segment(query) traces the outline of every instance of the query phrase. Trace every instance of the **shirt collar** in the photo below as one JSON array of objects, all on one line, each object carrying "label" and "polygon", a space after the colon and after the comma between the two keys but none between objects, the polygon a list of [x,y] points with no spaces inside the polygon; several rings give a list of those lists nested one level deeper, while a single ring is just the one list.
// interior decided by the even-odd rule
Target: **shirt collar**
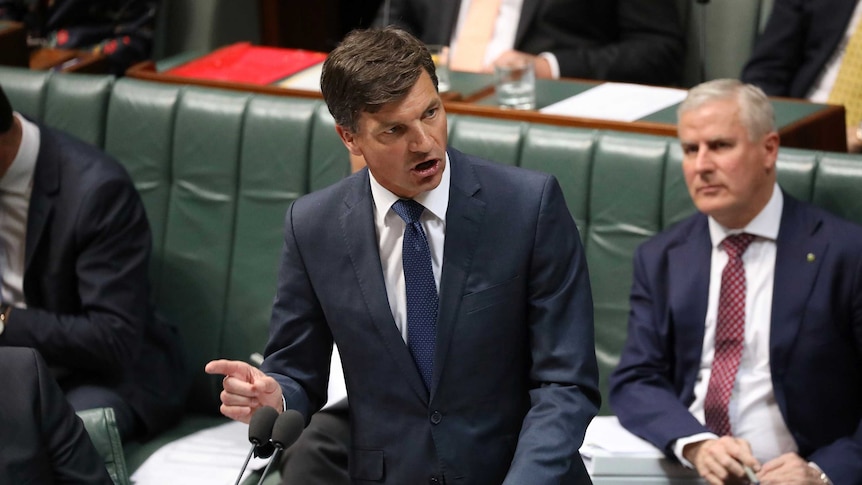
[{"label": "shirt collar", "polygon": [[748,233],[764,239],[775,241],[778,235],[783,207],[783,194],[777,183],[775,183],[772,195],[769,201],[759,214],[742,229],[730,229],[726,228],[720,224],[712,217],[708,218],[710,237],[713,247],[717,247],[727,236],[742,233]]},{"label": "shirt collar", "polygon": [[[451,174],[450,168],[451,162],[447,151],[446,156],[446,164],[439,185],[430,191],[423,192],[412,199],[423,205],[425,209],[438,219],[445,222],[449,199],[449,193]],[[381,185],[369,170],[369,177],[371,189],[375,210],[375,217],[378,227],[383,224],[383,220],[393,204],[400,198]]]},{"label": "shirt collar", "polygon": [[26,195],[32,186],[35,167],[40,145],[40,131],[38,126],[18,114],[14,113],[22,126],[22,139],[17,153],[6,173],[0,180],[0,191],[22,195]]}]

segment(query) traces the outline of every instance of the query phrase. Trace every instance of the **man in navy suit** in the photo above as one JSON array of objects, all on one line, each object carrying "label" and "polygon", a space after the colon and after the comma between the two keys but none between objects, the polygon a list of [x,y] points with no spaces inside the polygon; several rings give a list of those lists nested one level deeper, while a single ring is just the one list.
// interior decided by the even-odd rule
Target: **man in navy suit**
[{"label": "man in navy suit", "polygon": [[[260,405],[297,409],[307,418],[325,403],[332,341],[336,341],[343,365],[350,407],[351,442],[350,471],[352,483],[509,485],[590,484],[578,451],[587,426],[599,407],[589,278],[579,234],[554,177],[490,162],[447,148],[447,122],[432,59],[424,45],[405,31],[391,28],[353,32],[326,59],[320,85],[344,145],[355,155],[364,156],[368,167],[332,186],[298,199],[287,213],[283,255],[265,360],[260,370],[239,361],[212,361],[206,372],[225,374],[221,410],[226,416],[246,421]],[[423,246],[430,280],[428,299],[411,300],[411,276],[419,259],[408,256]],[[396,209],[420,204],[420,220],[407,226]],[[412,326],[418,303],[424,318],[436,311],[433,328]]]},{"label": "man in navy suit", "polygon": [[5,392],[0,407],[0,466],[0,484],[47,484],[51,483],[112,485],[113,483],[82,422],[66,400],[44,360],[33,348],[0,347],[0,388]]},{"label": "man in navy suit", "polygon": [[[684,156],[682,166],[689,192],[699,212],[641,245],[635,255],[628,335],[620,363],[611,378],[610,403],[624,426],[699,471],[710,483],[744,483],[746,465],[755,472],[761,483],[862,484],[862,232],[862,228],[788,196],[776,183],[776,165],[779,143],[770,102],[760,89],[734,80],[716,80],[694,87],[680,107],[678,131]],[[734,273],[729,262],[736,259],[723,240],[741,238],[751,241],[740,257],[745,281],[735,298],[725,291],[723,272]],[[726,336],[728,315],[736,315],[741,323],[737,336]],[[727,372],[731,349],[737,349],[735,371]],[[743,312],[722,311],[737,301]],[[727,400],[718,407],[723,389]],[[723,415],[726,432],[718,424]]]},{"label": "man in navy suit", "polygon": [[180,344],[174,329],[154,317],[148,277],[151,237],[142,201],[124,168],[102,151],[64,133],[29,120],[14,112],[0,87],[0,346],[23,346],[35,348],[44,357],[75,410],[113,407],[122,439],[144,437],[164,429],[179,417],[182,409],[186,379]]}]

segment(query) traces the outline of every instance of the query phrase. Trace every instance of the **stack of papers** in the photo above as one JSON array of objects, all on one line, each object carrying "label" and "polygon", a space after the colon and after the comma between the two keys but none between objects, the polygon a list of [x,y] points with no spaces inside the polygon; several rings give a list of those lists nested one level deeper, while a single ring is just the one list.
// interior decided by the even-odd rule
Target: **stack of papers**
[{"label": "stack of papers", "polygon": [[[251,447],[248,438],[248,424],[232,421],[227,423],[197,432],[163,446],[149,457],[135,472],[131,478],[135,485],[161,485],[169,483],[180,483],[190,485],[234,485]],[[265,468],[268,460],[253,457],[241,479],[245,480],[253,471]]]},{"label": "stack of papers", "polygon": [[704,483],[699,477],[696,471],[686,468],[680,464],[665,457],[661,451],[648,442],[632,434],[622,427],[615,416],[599,416],[592,421],[587,430],[580,452],[588,471],[596,484],[625,483],[654,483],[695,484]]},{"label": "stack of papers", "polygon": [[651,114],[679,103],[686,97],[687,91],[682,89],[657,87],[625,83],[617,83],[607,82],[574,96],[570,97],[541,109],[541,113],[576,117],[630,122],[638,120]]}]

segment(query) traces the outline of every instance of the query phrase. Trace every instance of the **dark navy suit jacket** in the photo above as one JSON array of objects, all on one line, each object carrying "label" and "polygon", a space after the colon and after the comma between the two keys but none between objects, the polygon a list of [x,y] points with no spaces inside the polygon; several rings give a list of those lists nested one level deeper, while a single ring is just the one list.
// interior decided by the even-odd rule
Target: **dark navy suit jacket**
[{"label": "dark navy suit jacket", "polygon": [[[778,236],[771,322],[770,365],[775,399],[802,457],[817,463],[836,484],[862,484],[862,301],[862,228],[784,194],[784,207]],[[697,214],[644,243],[636,252],[628,334],[620,363],[611,378],[610,404],[624,426],[672,455],[672,444],[678,438],[709,431],[687,411],[694,398],[693,390],[700,365],[708,295],[711,249],[706,215]]]},{"label": "dark navy suit jacket", "polygon": [[53,376],[41,356],[31,348],[0,347],[0,387],[4,393],[0,408],[0,484],[41,484],[68,483],[113,485],[107,471],[104,462],[95,449],[83,424],[64,397]]},{"label": "dark navy suit jacket", "polygon": [[756,85],[768,95],[805,98],[843,37],[854,9],[858,0],[776,0],[766,27],[756,43],[754,50],[741,75],[742,81]]},{"label": "dark navy suit jacket", "polygon": [[142,202],[126,171],[102,151],[56,130],[40,125],[40,147],[36,165],[27,223],[24,282],[23,286],[27,309],[13,309],[6,331],[0,336],[0,345],[25,346],[37,349],[56,372],[63,385],[96,385],[114,389],[128,401],[141,419],[147,434],[159,431],[175,421],[183,407],[186,377],[178,337],[174,329],[153,317],[148,276],[152,237]]},{"label": "dark navy suit jacket", "polygon": [[[526,0],[523,4],[514,45],[516,50],[534,54],[545,52],[553,53],[559,61],[561,76],[654,84],[676,84],[680,82],[684,55],[684,44],[680,16],[674,0]],[[448,44],[453,34],[460,6],[460,0],[391,0],[389,22],[407,29],[428,44]],[[382,6],[376,21],[377,26],[384,23]]]},{"label": "dark navy suit jacket", "polygon": [[554,177],[480,160],[449,148],[451,180],[441,280],[434,376],[430,396],[392,317],[380,262],[368,173],[365,169],[330,187],[297,200],[287,214],[283,262],[263,369],[280,381],[288,406],[309,415],[324,403],[333,337],[339,348],[349,395],[352,447],[349,461],[353,483],[417,484],[434,483],[483,485],[516,484],[590,484],[578,452],[586,427],[600,406],[592,318],[592,302],[586,263],[576,227]]}]

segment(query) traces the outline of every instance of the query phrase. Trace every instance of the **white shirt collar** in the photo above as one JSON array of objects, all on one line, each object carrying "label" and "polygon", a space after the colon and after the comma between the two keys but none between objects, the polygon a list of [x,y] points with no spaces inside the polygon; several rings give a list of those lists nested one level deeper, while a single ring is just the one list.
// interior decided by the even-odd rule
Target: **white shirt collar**
[{"label": "white shirt collar", "polygon": [[[449,199],[449,192],[451,175],[450,166],[451,162],[447,151],[446,156],[446,162],[440,183],[436,188],[420,194],[412,199],[423,205],[425,209],[438,219],[445,222]],[[369,170],[369,177],[371,190],[375,208],[375,220],[379,228],[383,223],[383,219],[394,203],[400,198],[380,184]]]},{"label": "white shirt collar", "polygon": [[28,194],[32,186],[35,167],[40,145],[40,128],[17,113],[13,113],[22,125],[22,139],[17,153],[6,173],[0,180],[0,191],[22,195]]},{"label": "white shirt collar", "polygon": [[775,241],[778,235],[783,207],[783,195],[781,190],[777,183],[775,183],[772,195],[769,201],[759,214],[742,229],[730,229],[726,228],[720,224],[712,217],[708,218],[710,237],[713,247],[717,247],[727,236],[740,233],[749,233],[761,238]]}]

